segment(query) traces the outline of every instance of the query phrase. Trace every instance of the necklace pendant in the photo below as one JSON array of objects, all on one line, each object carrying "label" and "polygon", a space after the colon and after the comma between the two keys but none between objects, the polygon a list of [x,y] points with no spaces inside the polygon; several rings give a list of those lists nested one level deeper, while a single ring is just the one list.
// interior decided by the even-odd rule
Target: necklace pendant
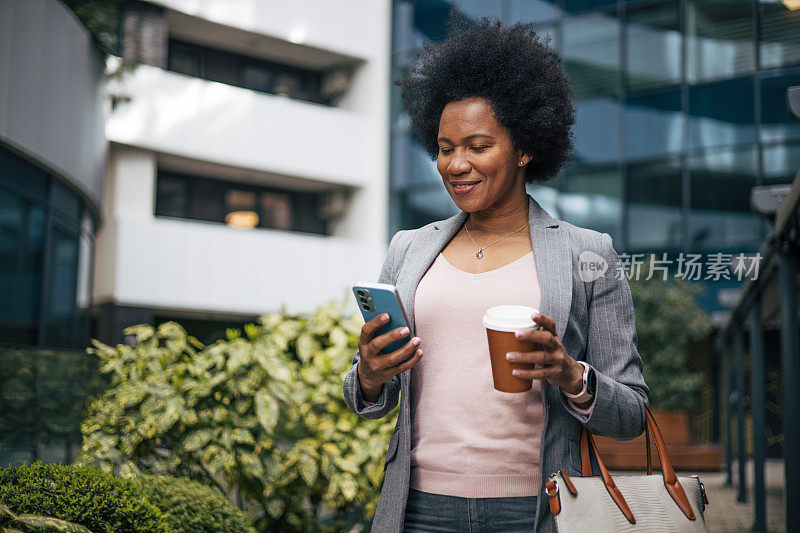
[{"label": "necklace pendant", "polygon": [[483,255],[482,249],[479,249],[477,253],[476,252],[476,256],[479,260],[480,259],[482,258],[484,254]]}]

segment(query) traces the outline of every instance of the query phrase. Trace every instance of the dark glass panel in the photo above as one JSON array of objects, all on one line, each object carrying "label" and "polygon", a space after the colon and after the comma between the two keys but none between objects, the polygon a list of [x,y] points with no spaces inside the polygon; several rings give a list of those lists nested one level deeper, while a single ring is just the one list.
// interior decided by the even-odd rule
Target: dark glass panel
[{"label": "dark glass panel", "polygon": [[634,96],[627,98],[626,115],[626,154],[628,158],[641,158],[679,152],[683,149],[684,125],[685,118],[681,111],[681,93],[679,89]]},{"label": "dark glass panel", "polygon": [[442,42],[446,37],[448,14],[452,6],[451,2],[444,0],[417,0],[415,3],[414,18],[414,26],[418,35],[415,41],[415,46],[418,47],[425,41]]},{"label": "dark glass panel", "polygon": [[190,201],[188,207],[188,218],[199,220],[215,222],[220,222],[224,221],[226,212],[224,202],[225,185],[219,182],[199,179],[190,181],[189,189]]},{"label": "dark glass panel", "polygon": [[615,0],[564,0],[565,10],[568,13],[572,13],[592,9],[601,8],[609,6],[613,6],[616,4]]},{"label": "dark glass panel", "polygon": [[628,192],[628,246],[632,249],[676,248],[681,245],[682,237],[681,215],[682,197],[681,162],[676,157],[643,163],[633,164],[627,166]]},{"label": "dark glass panel", "polygon": [[789,143],[767,146],[762,149],[763,157],[764,175],[763,182],[765,185],[776,184],[791,184],[800,171],[800,143]]},{"label": "dark glass panel", "polygon": [[262,92],[273,92],[274,77],[272,72],[268,69],[264,67],[255,65],[245,65],[242,70],[242,87]]},{"label": "dark glass panel", "polygon": [[68,218],[77,225],[80,216],[81,206],[80,198],[76,194],[54,179],[51,181],[50,200],[50,205]]},{"label": "dark glass panel", "polygon": [[563,52],[564,68],[572,84],[576,100],[582,100],[598,95],[617,94],[620,75],[620,23],[614,12],[596,11],[564,19],[563,29],[564,35]]},{"label": "dark glass panel", "polygon": [[576,106],[576,123],[574,127],[574,143],[575,147],[574,158],[575,164],[592,162],[594,163],[616,161],[620,153],[619,133],[620,121],[619,103],[615,97],[606,97],[580,101]]},{"label": "dark glass panel", "polygon": [[400,207],[400,229],[418,228],[431,222],[448,218],[460,211],[443,187],[421,187],[399,193]]},{"label": "dark glass panel", "polygon": [[260,196],[260,225],[263,227],[285,230],[291,229],[292,209],[291,200],[289,196],[283,194],[271,193],[262,193]]},{"label": "dark glass panel", "polygon": [[453,0],[452,2],[456,7],[460,13],[469,19],[474,20],[484,16],[495,17],[501,18],[503,14],[502,11],[502,0]]},{"label": "dark glass panel", "polygon": [[655,86],[681,82],[681,39],[678,2],[667,3],[635,8],[628,8],[626,33],[627,55],[627,62],[625,69],[627,80],[627,89],[631,91]]},{"label": "dark glass panel", "polygon": [[610,167],[598,168],[571,168],[566,170],[563,189],[559,199],[559,204],[563,220],[584,227],[608,233],[618,242],[622,217],[622,183],[618,169],[616,165]]},{"label": "dark glass panel", "polygon": [[689,100],[690,123],[689,138],[690,149],[705,147],[750,143],[755,141],[754,114],[754,98],[753,81],[751,77],[746,77],[690,87]]},{"label": "dark glass panel", "polygon": [[159,175],[157,182],[156,205],[156,210],[155,214],[161,216],[180,217],[184,217],[188,216],[187,212],[188,192],[188,182],[184,179],[170,176],[163,173]]},{"label": "dark glass panel", "polygon": [[758,216],[751,211],[750,204],[750,192],[757,182],[758,168],[755,146],[734,149],[728,148],[710,150],[688,158],[691,188],[691,208],[689,222],[690,249],[728,246],[741,244],[756,243],[760,240]]},{"label": "dark glass panel", "polygon": [[0,186],[4,186],[29,199],[43,203],[47,201],[47,188],[48,176],[45,172],[11,151],[4,148],[0,142]]},{"label": "dark glass panel", "polygon": [[204,54],[202,49],[186,44],[171,40],[169,44],[168,67],[169,70],[195,77],[205,77],[204,60]]},{"label": "dark glass panel", "polygon": [[785,2],[772,2],[760,1],[759,5],[760,15],[760,68],[768,68],[792,65],[800,63],[800,9],[791,9]]},{"label": "dark glass panel", "polygon": [[559,0],[510,0],[509,6],[510,12],[509,20],[511,23],[520,22],[544,22],[559,17],[562,13]]},{"label": "dark glass panel", "polygon": [[[800,68],[795,68],[761,73],[759,75],[761,87],[761,117],[762,121],[761,136],[762,142],[773,142],[800,138],[800,125],[793,121],[788,112],[786,100],[786,91],[788,87],[800,85]],[[798,30],[800,35],[800,26]]]},{"label": "dark glass panel", "polygon": [[47,308],[45,312],[45,329],[44,342],[45,346],[62,347],[74,347],[73,335],[76,323],[76,297],[78,250],[78,238],[74,232],[65,230],[60,224],[52,223],[51,240],[49,245],[50,267],[47,300]]},{"label": "dark glass panel", "polygon": [[40,310],[42,270],[44,210],[42,206],[30,203],[0,188],[0,342],[36,345]]},{"label": "dark glass panel", "polygon": [[688,0],[687,5],[686,23],[687,53],[687,79],[692,82],[722,77],[729,77],[754,70],[755,64],[752,5],[750,0]]}]

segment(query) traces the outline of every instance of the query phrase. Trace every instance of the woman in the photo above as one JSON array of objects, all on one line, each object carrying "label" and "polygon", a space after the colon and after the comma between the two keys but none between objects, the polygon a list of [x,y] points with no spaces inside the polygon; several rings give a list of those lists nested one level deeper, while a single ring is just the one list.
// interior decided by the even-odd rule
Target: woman
[{"label": "woman", "polygon": [[[415,336],[403,348],[384,356],[379,350],[407,334],[399,329],[375,337],[374,332],[386,320],[380,315],[363,326],[352,368],[344,379],[344,395],[351,409],[364,418],[383,418],[401,401],[397,425],[386,458],[386,476],[373,523],[373,531],[553,531],[555,527],[542,490],[549,474],[561,468],[580,476],[579,436],[583,425],[595,434],[621,439],[631,439],[642,433],[650,393],[642,377],[631,294],[626,278],[617,272],[618,258],[609,235],[555,220],[526,192],[525,183],[542,183],[552,178],[569,159],[574,111],[571,89],[554,51],[541,42],[529,23],[503,27],[499,22],[483,19],[471,27],[454,31],[445,43],[424,47],[414,68],[398,81],[414,132],[435,161],[445,188],[461,212],[453,217],[415,230],[399,231],[392,240],[378,282],[396,285]],[[487,307],[506,304],[529,305],[542,311],[534,320],[544,329],[517,333],[541,349],[507,356],[515,361],[541,364],[537,369],[518,372],[519,377],[532,380],[533,388],[525,393],[503,393],[493,389],[486,334],[481,319]],[[580,272],[585,250],[606,270],[599,278]]]}]

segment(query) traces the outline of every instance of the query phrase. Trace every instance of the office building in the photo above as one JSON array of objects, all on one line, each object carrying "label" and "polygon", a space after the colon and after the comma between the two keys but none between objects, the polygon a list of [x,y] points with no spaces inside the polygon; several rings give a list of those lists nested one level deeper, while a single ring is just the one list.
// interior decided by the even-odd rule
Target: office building
[{"label": "office building", "polygon": [[105,127],[110,147],[102,227],[98,235],[93,298],[98,338],[120,343],[124,326],[177,320],[203,341],[224,337],[225,328],[253,320],[260,314],[279,311],[284,304],[289,312],[309,311],[326,302],[345,298],[352,282],[375,279],[385,252],[387,230],[389,74],[391,6],[388,0],[356,0],[347,2],[232,0],[126,2],[121,17],[121,58],[140,65],[109,89],[115,102]]}]

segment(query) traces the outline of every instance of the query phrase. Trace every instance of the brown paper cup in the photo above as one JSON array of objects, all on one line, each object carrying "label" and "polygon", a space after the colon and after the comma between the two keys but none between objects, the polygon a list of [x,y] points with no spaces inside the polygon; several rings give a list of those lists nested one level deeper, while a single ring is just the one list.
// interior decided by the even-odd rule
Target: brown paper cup
[{"label": "brown paper cup", "polygon": [[536,365],[527,363],[510,363],[505,356],[509,352],[529,352],[535,349],[536,343],[517,339],[514,332],[519,329],[539,329],[532,320],[532,315],[539,311],[535,308],[524,306],[497,306],[489,309],[484,317],[484,325],[486,326],[494,388],[499,391],[513,393],[530,391],[532,387],[532,380],[517,377],[512,374],[513,369],[534,369]]}]

